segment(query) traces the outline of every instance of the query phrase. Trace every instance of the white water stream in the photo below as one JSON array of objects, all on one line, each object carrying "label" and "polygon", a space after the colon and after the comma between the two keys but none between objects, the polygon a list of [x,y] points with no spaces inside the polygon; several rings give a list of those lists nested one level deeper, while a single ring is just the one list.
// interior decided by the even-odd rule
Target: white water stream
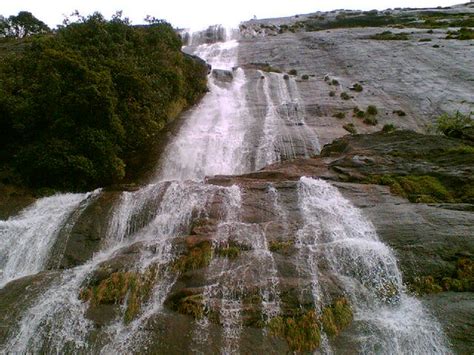
[{"label": "white water stream", "polygon": [[[262,322],[278,316],[281,310],[279,272],[275,258],[269,248],[266,225],[244,222],[240,214],[244,211],[243,190],[237,186],[223,187],[206,184],[203,180],[206,176],[244,173],[252,171],[251,160],[257,169],[280,160],[308,155],[320,149],[317,136],[304,122],[304,108],[300,101],[295,81],[274,73],[259,73],[264,77],[262,97],[266,103],[265,120],[256,126],[248,105],[245,88],[249,81],[244,70],[237,68],[238,41],[231,39],[225,42],[199,45],[191,49],[193,53],[207,60],[214,68],[229,70],[234,78],[229,82],[221,82],[211,74],[209,78],[209,92],[198,106],[185,115],[185,122],[165,150],[155,182],[134,192],[123,192],[110,220],[108,233],[101,250],[85,264],[62,272],[23,314],[3,349],[10,353],[102,353],[106,354],[146,352],[150,325],[163,314],[165,301],[178,279],[171,266],[177,256],[176,241],[188,234],[193,220],[206,215],[219,201],[223,206],[214,239],[216,243],[238,242],[250,246],[242,263],[235,270],[235,263],[225,258],[214,258],[203,276],[208,282],[202,294],[204,306],[218,303],[221,331],[220,352],[227,354],[240,352],[243,329],[244,280],[241,275],[250,275],[258,281],[262,308]],[[442,332],[437,322],[426,313],[419,301],[405,294],[396,261],[390,249],[380,242],[372,225],[334,187],[323,181],[303,177],[298,184],[296,200],[301,222],[296,241],[301,272],[310,275],[314,304],[320,306],[325,296],[325,286],[320,280],[322,267],[340,281],[353,306],[359,339],[358,352],[396,354],[403,353],[424,354],[447,353]],[[0,279],[5,281],[41,271],[57,235],[73,211],[83,208],[92,194],[75,195],[67,194],[41,200],[18,216],[0,223],[0,266],[4,269]],[[141,272],[154,265],[160,272],[150,298],[133,321],[125,324],[119,315],[100,329],[101,340],[94,339],[96,332],[94,322],[86,316],[88,304],[78,298],[81,289],[104,262],[109,262],[124,255],[136,255],[132,269]],[[290,208],[275,187],[267,186],[265,192],[273,213],[283,226],[284,233],[290,233]],[[207,316],[193,323],[191,349],[204,354],[212,339],[209,320]],[[327,338],[323,338],[322,352],[331,353]]]}]

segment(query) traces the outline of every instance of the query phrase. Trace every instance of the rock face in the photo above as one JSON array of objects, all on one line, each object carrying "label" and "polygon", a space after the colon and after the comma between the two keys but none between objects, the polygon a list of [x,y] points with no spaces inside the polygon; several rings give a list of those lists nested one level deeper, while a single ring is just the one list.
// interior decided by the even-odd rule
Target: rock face
[{"label": "rock face", "polygon": [[233,76],[232,72],[228,70],[218,69],[213,69],[212,72],[213,77],[218,81],[220,82],[227,83],[231,82],[233,80]]},{"label": "rock face", "polygon": [[[427,33],[428,29],[410,28],[399,29],[388,27],[373,27],[337,28],[311,32],[303,25],[304,21],[322,17],[327,19],[342,16],[351,17],[350,12],[336,11],[332,13],[320,13],[288,18],[261,20],[253,20],[240,25],[245,37],[241,42],[239,49],[239,65],[244,66],[250,63],[267,63],[283,72],[297,71],[298,85],[306,111],[306,122],[319,132],[322,146],[347,133],[341,127],[347,123],[353,123],[359,133],[378,131],[385,124],[391,123],[400,128],[424,132],[434,118],[445,112],[463,111],[467,113],[471,111],[474,100],[472,88],[473,67],[470,63],[474,50],[469,41],[447,40],[447,28],[435,28],[432,33]],[[364,111],[369,104],[378,107],[378,123],[375,127],[365,124],[351,112],[356,105]],[[368,37],[384,31],[409,33],[409,40],[373,40]],[[450,12],[473,13],[473,8],[462,7],[449,10],[434,10],[445,13]],[[360,92],[350,90],[354,83],[360,83],[364,89]],[[345,119],[335,119],[332,115],[339,112],[346,112]],[[346,101],[339,96],[343,91],[350,95]],[[402,110],[406,115],[398,116],[397,110]],[[335,96],[328,96],[332,90]],[[416,16],[410,12],[409,16]]]}]

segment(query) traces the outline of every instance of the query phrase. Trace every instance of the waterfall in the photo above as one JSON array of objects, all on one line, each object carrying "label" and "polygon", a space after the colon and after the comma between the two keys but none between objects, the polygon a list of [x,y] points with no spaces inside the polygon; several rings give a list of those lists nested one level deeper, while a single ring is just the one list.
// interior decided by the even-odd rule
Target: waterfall
[{"label": "waterfall", "polygon": [[60,194],[40,199],[31,206],[26,208],[17,215],[5,221],[0,221],[0,288],[12,280],[39,272],[44,269],[49,253],[62,229],[68,228],[68,220],[74,212],[79,213],[86,208],[93,198],[99,194],[99,190],[90,193],[80,194]]},{"label": "waterfall", "polygon": [[[312,303],[318,312],[328,298],[327,277],[336,280],[353,306],[358,351],[362,353],[448,353],[442,330],[417,299],[406,294],[396,259],[391,250],[379,240],[373,225],[328,182],[303,177],[296,185],[296,190],[263,182],[255,191],[248,191],[245,186],[220,186],[207,183],[206,176],[245,174],[284,159],[310,156],[320,150],[317,134],[305,124],[305,113],[294,78],[279,74],[238,68],[238,42],[219,27],[213,27],[203,34],[190,36],[190,46],[186,50],[207,60],[216,71],[209,75],[209,92],[196,107],[183,115],[184,123],[164,150],[154,181],[136,191],[122,192],[108,221],[108,231],[99,251],[84,264],[59,273],[24,311],[2,349],[9,353],[156,353],[160,335],[153,332],[157,323],[162,325],[160,331],[165,332],[170,311],[165,307],[167,298],[184,282],[175,268],[190,236],[209,242],[211,260],[201,268],[192,288],[202,301],[202,316],[195,319],[189,317],[180,350],[201,353],[220,352],[226,354],[245,352],[242,342],[248,334],[245,323],[248,309],[258,310],[252,335],[270,349],[273,345],[266,325],[282,314],[285,302],[282,291],[282,278],[309,280]],[[49,252],[59,233],[73,223],[70,216],[83,210],[98,192],[86,194],[65,194],[43,199],[9,220],[0,222],[0,283],[42,271]],[[123,315],[132,297],[129,291],[122,301],[105,305],[115,309],[110,318],[98,327],[88,313],[91,300],[80,299],[81,292],[92,282],[103,276],[105,270],[141,274],[153,269],[153,281],[148,295],[132,319],[125,322]],[[295,256],[289,263],[296,264],[296,269],[282,276],[282,258],[270,249],[276,233],[283,240],[294,239]],[[205,237],[192,235],[194,220],[213,220],[213,226]],[[219,255],[219,250],[234,245],[240,254],[235,258]],[[330,338],[323,334],[321,352],[333,352]],[[253,99],[264,108],[255,114],[249,106]],[[260,221],[247,208],[264,210]],[[251,193],[260,194],[261,200],[249,201]],[[259,94],[252,98],[251,87],[256,87]]]},{"label": "waterfall", "polygon": [[314,280],[313,292],[316,305],[321,302],[324,287],[319,281],[321,270],[320,265],[324,264],[331,274],[337,277],[340,281],[353,304],[360,342],[360,352],[392,354],[408,353],[421,354],[441,354],[448,353],[440,325],[424,310],[420,301],[406,294],[396,259],[391,250],[379,240],[373,225],[362,216],[361,212],[344,199],[337,189],[325,181],[302,177],[298,186],[299,203],[304,222],[303,226],[298,233],[298,247],[305,257],[300,262],[306,262]]}]

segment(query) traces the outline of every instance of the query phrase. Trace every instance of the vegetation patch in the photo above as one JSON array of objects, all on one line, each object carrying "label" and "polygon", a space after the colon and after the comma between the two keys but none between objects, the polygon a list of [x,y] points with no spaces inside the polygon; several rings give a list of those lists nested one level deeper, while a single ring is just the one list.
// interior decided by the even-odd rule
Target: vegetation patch
[{"label": "vegetation patch", "polygon": [[366,116],[363,121],[366,124],[370,125],[374,125],[374,126],[378,124],[378,120],[375,117],[371,116]]},{"label": "vegetation patch", "polygon": [[317,315],[314,309],[305,311],[301,309],[298,313],[291,316],[279,316],[274,318],[269,321],[268,326],[271,335],[277,337],[285,339],[291,351],[300,353],[307,352],[313,352],[320,346],[321,338],[321,329],[330,337],[337,336],[344,329],[352,323],[353,315],[350,305],[345,298],[338,298],[334,303],[323,308],[320,316]]},{"label": "vegetation patch", "polygon": [[293,250],[294,246],[294,241],[292,240],[284,240],[286,241],[280,240],[274,240],[269,243],[269,250],[272,252],[281,254],[286,255],[290,254]]},{"label": "vegetation patch", "polygon": [[346,113],[344,112],[336,112],[338,113],[334,113],[333,116],[333,117],[337,118],[342,119],[346,117]]},{"label": "vegetation patch", "polygon": [[404,111],[400,110],[394,110],[393,113],[394,114],[398,115],[400,117],[406,116],[406,113]]},{"label": "vegetation patch", "polygon": [[212,258],[212,244],[208,241],[204,241],[191,248],[187,250],[186,254],[183,255],[176,260],[173,265],[173,270],[183,273],[192,270],[203,268],[208,266]]},{"label": "vegetation patch", "polygon": [[347,131],[352,134],[356,134],[357,133],[357,129],[355,127],[353,123],[350,123],[343,125],[343,128]]},{"label": "vegetation patch", "polygon": [[185,289],[178,292],[172,295],[166,299],[165,304],[169,308],[181,314],[190,316],[197,320],[202,319],[206,315],[207,311],[204,302],[202,294],[197,294]]},{"label": "vegetation patch", "polygon": [[361,84],[357,83],[356,83],[349,89],[357,92],[362,92],[363,90],[363,86]]},{"label": "vegetation patch", "polygon": [[453,197],[449,190],[436,178],[432,176],[423,175],[419,176],[411,175],[404,176],[386,175],[381,176],[372,176],[365,181],[368,183],[372,183],[390,186],[390,191],[394,194],[407,198],[411,202],[427,203],[442,202],[453,202]]},{"label": "vegetation patch", "polygon": [[474,38],[474,29],[470,28],[464,28],[464,27],[457,31],[448,31],[448,33],[446,39],[469,40],[473,40]]},{"label": "vegetation patch", "polygon": [[340,95],[341,99],[345,100],[349,100],[351,97],[348,93],[344,92],[343,91]]},{"label": "vegetation patch", "polygon": [[309,75],[305,74],[301,76],[301,79],[304,80],[308,80],[309,79]]},{"label": "vegetation patch", "polygon": [[136,317],[140,311],[142,304],[146,302],[150,298],[158,273],[158,268],[155,266],[151,266],[143,272],[116,272],[112,274],[98,283],[81,289],[79,298],[86,302],[90,302],[92,307],[95,307],[106,304],[116,304],[121,305],[125,304],[124,318],[124,322],[128,323]]},{"label": "vegetation patch", "polygon": [[369,39],[376,40],[409,40],[410,36],[406,33],[393,33],[390,31],[386,31],[379,33],[369,36]]},{"label": "vegetation patch", "polygon": [[383,132],[388,133],[395,131],[396,127],[392,124],[385,124],[382,129]]},{"label": "vegetation patch", "polygon": [[449,137],[456,138],[460,138],[463,136],[463,132],[464,128],[473,126],[473,121],[471,117],[462,113],[458,111],[452,115],[446,113],[438,117],[434,126],[434,131],[438,133],[443,134]]},{"label": "vegetation patch", "polygon": [[336,94],[336,92],[334,91],[330,91],[329,94],[330,97],[334,97]]},{"label": "vegetation patch", "polygon": [[378,110],[376,106],[372,105],[370,105],[368,106],[366,111],[368,115],[376,115],[378,114]]},{"label": "vegetation patch", "polygon": [[433,293],[437,293],[445,291],[462,292],[474,292],[474,260],[471,258],[462,257],[457,260],[455,271],[450,275],[442,277],[424,276],[414,278],[408,285],[411,291],[418,295]]},{"label": "vegetation patch", "polygon": [[290,75],[296,76],[298,73],[296,69],[292,69],[287,73]]},{"label": "vegetation patch", "polygon": [[235,259],[235,258],[239,257],[242,251],[247,251],[251,249],[249,246],[239,243],[233,241],[229,241],[224,243],[223,243],[215,247],[214,252],[215,255],[219,257],[223,257],[231,259]]}]

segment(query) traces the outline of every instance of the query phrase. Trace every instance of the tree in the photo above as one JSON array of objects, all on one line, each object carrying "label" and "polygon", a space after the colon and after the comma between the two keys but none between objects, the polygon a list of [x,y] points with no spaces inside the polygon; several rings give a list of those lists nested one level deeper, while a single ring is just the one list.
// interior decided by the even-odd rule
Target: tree
[{"label": "tree", "polygon": [[49,27],[45,23],[38,19],[29,12],[25,11],[20,11],[17,16],[11,15],[8,19],[0,18],[0,32],[3,36],[7,37],[22,38],[32,35],[46,33],[51,31]]}]

